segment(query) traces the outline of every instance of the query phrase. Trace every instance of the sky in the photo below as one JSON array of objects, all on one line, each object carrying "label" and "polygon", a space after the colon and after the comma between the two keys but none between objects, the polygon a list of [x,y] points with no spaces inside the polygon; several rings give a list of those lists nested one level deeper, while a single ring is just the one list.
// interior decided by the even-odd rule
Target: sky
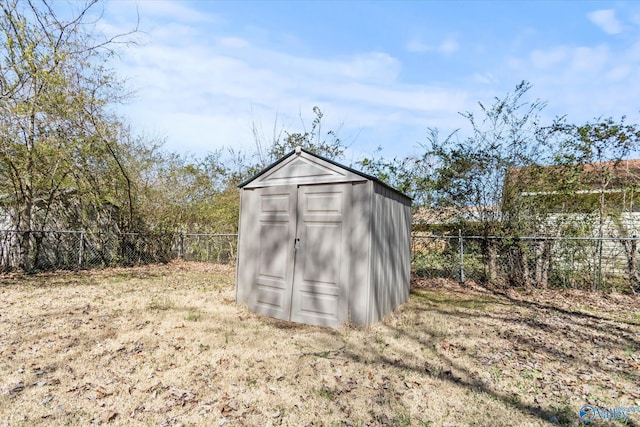
[{"label": "sky", "polygon": [[274,135],[310,129],[315,105],[324,113],[322,131],[333,130],[348,148],[346,160],[354,162],[365,156],[402,157],[419,153],[426,142],[429,128],[437,128],[443,136],[457,129],[463,136],[470,126],[460,112],[478,112],[478,103],[488,104],[507,95],[523,79],[532,84],[528,100],[544,100],[543,123],[564,115],[569,123],[581,124],[598,118],[627,116],[627,122],[640,123],[640,2],[560,1],[191,1],[133,0],[107,2],[98,29],[108,35],[126,32],[138,26],[140,31],[131,38],[137,43],[119,47],[112,65],[135,94],[118,110],[138,134],[164,139],[167,150],[201,157],[217,149],[255,150],[257,138],[268,143]]}]

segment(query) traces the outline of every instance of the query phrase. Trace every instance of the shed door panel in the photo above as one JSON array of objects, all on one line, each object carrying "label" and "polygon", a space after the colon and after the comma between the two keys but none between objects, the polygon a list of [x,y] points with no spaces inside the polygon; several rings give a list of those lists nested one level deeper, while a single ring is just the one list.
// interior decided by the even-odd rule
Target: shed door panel
[{"label": "shed door panel", "polygon": [[338,326],[347,319],[348,309],[347,289],[349,269],[348,228],[350,185],[327,185],[300,186],[298,190],[297,223],[296,237],[298,240],[295,259],[291,314],[291,321],[330,326]]},{"label": "shed door panel", "polygon": [[284,320],[289,320],[293,277],[293,245],[295,230],[296,186],[291,186],[262,189],[257,190],[259,195],[259,202],[258,213],[259,219],[258,252],[256,256],[257,267],[255,279],[255,290],[250,305],[257,312]]}]

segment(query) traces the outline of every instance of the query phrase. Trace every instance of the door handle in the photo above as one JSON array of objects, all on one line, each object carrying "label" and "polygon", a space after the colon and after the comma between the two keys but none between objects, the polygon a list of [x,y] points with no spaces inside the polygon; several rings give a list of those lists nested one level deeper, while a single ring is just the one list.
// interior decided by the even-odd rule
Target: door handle
[{"label": "door handle", "polygon": [[294,241],[294,248],[296,251],[299,247],[298,245],[300,240],[299,238],[295,238]]}]

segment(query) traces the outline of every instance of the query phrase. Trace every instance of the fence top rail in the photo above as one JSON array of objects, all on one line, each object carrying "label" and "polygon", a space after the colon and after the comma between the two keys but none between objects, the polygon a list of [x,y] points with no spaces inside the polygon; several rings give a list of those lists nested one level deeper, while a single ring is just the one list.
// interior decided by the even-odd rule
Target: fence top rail
[{"label": "fence top rail", "polygon": [[63,233],[74,234],[87,233],[86,231],[76,230],[18,230],[2,229],[0,232],[5,233]]},{"label": "fence top rail", "polygon": [[[447,239],[496,240],[506,240],[510,239],[517,240],[540,241],[640,241],[640,236],[613,236],[591,237],[551,236],[498,236],[492,235],[488,236],[476,235],[443,235],[421,234],[413,234],[412,238],[421,239]],[[130,236],[165,236],[200,237],[237,237],[238,233],[195,233],[173,232],[157,233],[159,232],[126,232],[122,233],[114,232],[97,232],[82,230],[18,230],[0,229],[0,233],[44,233],[103,235]]]},{"label": "fence top rail", "polygon": [[220,237],[237,237],[238,233],[192,233],[170,232],[110,232],[78,230],[18,230],[0,229],[0,233],[39,233],[43,234],[48,233],[55,234],[53,233],[66,234],[83,234],[98,235],[105,234],[123,236],[145,236],[168,235],[195,236]]},{"label": "fence top rail", "polygon": [[195,236],[216,237],[236,237],[239,235],[236,233],[229,234],[219,233],[179,233],[180,235],[185,236],[190,236],[188,237]]},{"label": "fence top rail", "polygon": [[428,239],[432,238],[443,239],[468,239],[481,240],[485,239],[490,240],[506,240],[510,239],[517,240],[548,241],[548,240],[557,241],[607,241],[640,241],[640,237],[615,237],[611,236],[593,237],[585,237],[541,236],[492,236],[470,235],[425,235],[415,234],[411,237],[419,239]]}]

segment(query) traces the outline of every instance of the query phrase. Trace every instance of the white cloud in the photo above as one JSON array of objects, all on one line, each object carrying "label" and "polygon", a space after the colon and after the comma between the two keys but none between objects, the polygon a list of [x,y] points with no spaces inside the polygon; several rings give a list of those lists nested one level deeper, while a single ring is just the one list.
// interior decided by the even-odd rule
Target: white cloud
[{"label": "white cloud", "polygon": [[494,84],[498,82],[498,79],[496,79],[495,75],[489,72],[486,72],[482,73],[474,73],[471,78],[472,81],[480,83],[484,85]]},{"label": "white cloud", "polygon": [[454,53],[459,50],[460,47],[458,42],[453,37],[449,37],[442,41],[438,47],[438,51],[444,54],[450,54]]},{"label": "white cloud", "polygon": [[[121,75],[131,78],[131,86],[138,88],[138,97],[123,110],[136,129],[167,135],[167,148],[199,154],[221,147],[252,148],[254,143],[251,128],[252,122],[260,124],[270,133],[276,119],[279,128],[294,131],[301,130],[301,114],[308,127],[314,117],[310,109],[317,104],[324,113],[324,129],[341,129],[340,138],[349,143],[357,139],[353,150],[367,151],[379,145],[388,146],[385,155],[403,154],[408,145],[423,140],[428,127],[439,127],[443,135],[466,124],[457,112],[470,110],[477,101],[490,102],[494,96],[501,97],[523,78],[533,84],[532,96],[549,102],[548,114],[552,116],[570,113],[579,119],[636,112],[640,93],[640,44],[622,47],[614,44],[573,46],[566,44],[546,45],[532,37],[523,37],[516,49],[499,50],[482,38],[473,41],[478,47],[475,53],[466,46],[466,52],[478,60],[465,69],[462,60],[450,84],[434,83],[441,76],[424,83],[407,83],[403,79],[422,71],[405,69],[420,60],[434,68],[449,66],[437,61],[439,54],[450,55],[460,51],[459,39],[455,33],[430,41],[416,36],[404,45],[406,51],[434,55],[413,55],[404,63],[402,53],[363,48],[338,49],[342,53],[315,55],[310,42],[290,36],[295,43],[280,42],[289,35],[265,28],[240,28],[236,25],[211,25],[198,23],[215,17],[194,12],[179,3],[184,19],[166,20],[171,8],[156,11],[147,23],[149,41],[144,46],[127,48],[122,52]],[[611,30],[616,18],[606,15],[593,18]],[[127,26],[118,20],[113,29]],[[150,7],[156,2],[142,2],[142,7]]]},{"label": "white cloud", "polygon": [[136,8],[139,9],[141,16],[166,19],[176,22],[182,22],[194,24],[200,24],[204,23],[209,24],[219,23],[221,20],[217,17],[211,14],[198,11],[188,6],[188,3],[179,1],[153,1],[149,2],[136,2]]},{"label": "white cloud", "polygon": [[250,46],[248,42],[242,38],[236,37],[220,37],[217,41],[220,46],[225,48],[238,49],[242,49],[246,48]]},{"label": "white cloud", "polygon": [[621,33],[623,31],[623,27],[620,21],[616,17],[614,9],[604,9],[591,12],[587,15],[589,20],[600,28],[605,32],[612,35]]},{"label": "white cloud", "polygon": [[640,62],[640,41],[631,45],[626,53],[627,60],[636,62]]},{"label": "white cloud", "polygon": [[[382,138],[396,132],[396,140],[404,132],[448,123],[447,115],[458,119],[457,112],[463,109],[469,95],[459,89],[451,90],[423,85],[407,85],[399,82],[402,65],[398,58],[381,51],[363,52],[341,57],[310,57],[259,46],[246,38],[224,34],[208,34],[197,27],[176,23],[157,28],[149,32],[150,41],[146,45],[126,50],[119,72],[132,79],[131,84],[138,89],[137,99],[123,110],[138,129],[167,135],[167,148],[198,153],[221,147],[253,147],[252,122],[264,123],[266,127],[271,127],[276,117],[285,129],[299,129],[301,125],[298,113],[303,114],[307,127],[312,120],[311,109],[316,104],[325,112],[325,129],[336,129],[345,120],[341,137],[349,139],[351,135],[360,135],[359,146],[380,145]],[[458,47],[454,41],[443,44],[443,50],[453,51]]]},{"label": "white cloud", "polygon": [[450,35],[444,38],[443,40],[436,44],[428,44],[419,37],[415,37],[409,40],[404,48],[409,52],[418,53],[435,52],[447,55],[457,52],[459,50],[460,46],[455,37]]},{"label": "white cloud", "polygon": [[531,62],[534,67],[540,69],[546,69],[551,67],[557,65],[566,59],[568,54],[567,48],[563,47],[556,47],[546,51],[537,50],[532,51],[530,55]]},{"label": "white cloud", "polygon": [[528,61],[525,59],[520,58],[516,56],[509,56],[505,58],[504,62],[507,69],[514,70],[523,69],[525,62],[528,66]]},{"label": "white cloud", "polygon": [[396,80],[401,70],[401,64],[397,59],[385,53],[373,52],[356,54],[348,57],[334,58],[318,58],[298,56],[276,51],[254,48],[251,53],[252,57],[247,60],[259,60],[262,66],[274,69],[280,69],[290,75],[305,78],[312,76],[320,81],[332,80],[354,80],[368,82],[392,82]]},{"label": "white cloud", "polygon": [[518,57],[506,57],[508,75],[518,76],[531,82],[536,97],[548,102],[545,112],[549,117],[566,115],[569,121],[579,124],[598,117],[619,117],[626,114],[629,118],[637,116],[640,94],[640,44],[615,45],[607,44],[576,46],[564,45],[535,50]]},{"label": "white cloud", "polygon": [[625,64],[621,66],[617,66],[607,72],[606,76],[607,80],[612,81],[621,81],[627,78],[631,73],[631,68]]},{"label": "white cloud", "polygon": [[405,47],[407,51],[415,53],[425,53],[433,50],[433,47],[423,41],[419,38],[412,38],[406,45]]},{"label": "white cloud", "polygon": [[602,46],[590,47],[576,47],[572,53],[571,66],[572,73],[593,73],[602,70],[605,66],[609,58],[609,52],[607,46]]}]

